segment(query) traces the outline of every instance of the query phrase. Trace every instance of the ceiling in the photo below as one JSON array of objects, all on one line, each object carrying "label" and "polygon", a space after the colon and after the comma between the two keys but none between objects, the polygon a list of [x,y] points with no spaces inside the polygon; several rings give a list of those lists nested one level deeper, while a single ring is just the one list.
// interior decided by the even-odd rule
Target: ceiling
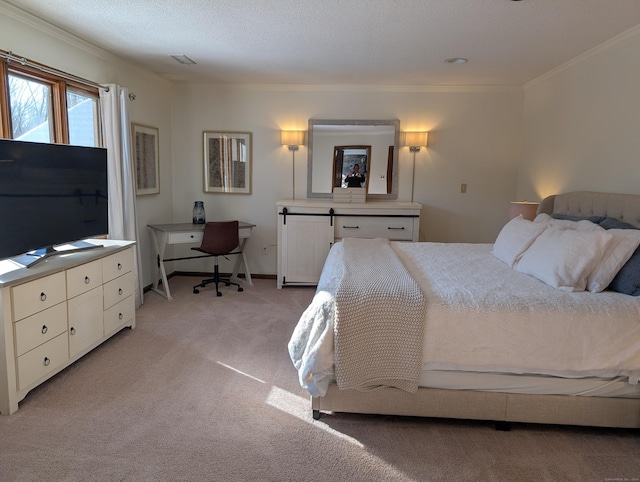
[{"label": "ceiling", "polygon": [[[252,84],[325,84],[520,86],[628,30],[640,25],[640,0],[231,0],[4,0],[9,4],[36,16],[62,29],[175,82],[247,83]],[[196,65],[181,65],[169,56],[174,54],[185,55],[194,60]],[[461,56],[470,60],[463,64],[448,64],[445,59]]]}]

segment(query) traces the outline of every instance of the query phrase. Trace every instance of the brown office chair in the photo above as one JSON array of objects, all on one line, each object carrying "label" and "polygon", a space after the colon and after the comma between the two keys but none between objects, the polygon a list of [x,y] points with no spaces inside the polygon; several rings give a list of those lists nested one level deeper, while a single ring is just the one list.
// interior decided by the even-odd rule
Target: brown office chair
[{"label": "brown office chair", "polygon": [[226,221],[222,222],[207,222],[205,225],[204,233],[201,245],[191,249],[215,256],[214,271],[214,277],[209,279],[202,280],[201,283],[193,287],[193,293],[199,293],[198,288],[203,287],[211,283],[215,283],[217,296],[223,296],[218,287],[219,283],[223,283],[227,286],[234,285],[238,287],[237,291],[242,292],[243,288],[237,283],[232,282],[229,278],[221,278],[219,272],[218,257],[230,254],[240,254],[241,251],[231,252],[239,246],[238,221]]}]

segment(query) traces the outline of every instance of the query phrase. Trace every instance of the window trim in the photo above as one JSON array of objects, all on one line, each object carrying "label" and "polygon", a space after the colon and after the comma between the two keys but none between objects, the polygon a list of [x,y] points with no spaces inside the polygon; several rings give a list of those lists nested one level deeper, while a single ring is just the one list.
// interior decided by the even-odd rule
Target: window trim
[{"label": "window trim", "polygon": [[[29,62],[18,64],[0,56],[0,138],[13,138],[13,132],[11,123],[8,81],[8,76],[12,74],[48,84],[51,88],[52,100],[53,143],[69,144],[69,126],[67,106],[67,89],[80,92],[84,95],[95,98],[99,109],[100,105],[99,87],[68,79],[73,76],[56,75],[50,68]],[[103,143],[101,136],[98,140],[101,147]],[[99,115],[97,123],[101,122]]]}]

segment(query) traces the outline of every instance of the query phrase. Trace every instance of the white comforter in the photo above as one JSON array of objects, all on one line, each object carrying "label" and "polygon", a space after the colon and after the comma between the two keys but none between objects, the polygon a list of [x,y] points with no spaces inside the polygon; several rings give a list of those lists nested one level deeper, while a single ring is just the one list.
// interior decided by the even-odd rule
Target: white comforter
[{"label": "white comforter", "polygon": [[[586,292],[569,293],[552,288],[533,278],[513,270],[491,255],[491,244],[392,243],[393,247],[421,288],[427,303],[423,349],[423,369],[479,371],[484,372],[544,374],[572,378],[595,376],[605,377],[626,376],[631,383],[637,383],[640,376],[640,298],[611,292],[593,293]],[[333,344],[334,314],[333,297],[341,276],[341,243],[336,243],[329,254],[313,301],[301,317],[289,343],[290,356],[298,372],[301,385],[314,396],[323,396],[333,378]]]}]

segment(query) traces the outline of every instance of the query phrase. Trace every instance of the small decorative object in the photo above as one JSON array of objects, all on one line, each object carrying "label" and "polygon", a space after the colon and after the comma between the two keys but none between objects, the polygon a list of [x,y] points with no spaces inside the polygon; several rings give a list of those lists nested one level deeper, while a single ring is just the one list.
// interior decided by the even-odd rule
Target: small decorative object
[{"label": "small decorative object", "polygon": [[203,201],[195,201],[193,209],[193,224],[205,224],[206,221],[205,216],[205,212],[204,205]]}]

